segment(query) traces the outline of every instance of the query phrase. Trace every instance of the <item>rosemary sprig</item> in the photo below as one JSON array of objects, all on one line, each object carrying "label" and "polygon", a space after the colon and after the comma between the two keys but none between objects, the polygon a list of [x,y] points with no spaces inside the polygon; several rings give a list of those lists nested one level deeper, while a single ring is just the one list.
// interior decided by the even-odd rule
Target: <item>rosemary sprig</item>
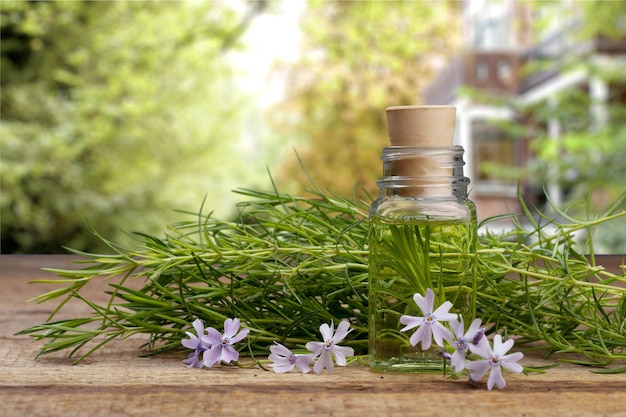
[{"label": "rosemary sprig", "polygon": [[[544,213],[538,212],[543,224],[533,218],[523,200],[519,199],[527,220],[531,225],[531,231],[526,231],[518,219],[513,217],[515,229],[503,235],[493,236],[488,234],[481,237],[482,249],[478,251],[479,273],[478,305],[485,320],[521,339],[518,343],[542,342],[542,348],[547,348],[549,354],[578,354],[585,358],[563,358],[559,360],[595,366],[606,366],[617,360],[626,359],[626,267],[622,266],[622,275],[616,275],[597,265],[591,241],[592,229],[602,223],[622,219],[626,212],[617,210],[626,196],[624,192],[614,205],[602,215],[591,220],[577,220],[551,203],[552,209],[568,223],[558,223]],[[583,244],[575,245],[574,236],[581,231],[587,232]],[[585,257],[577,246],[582,246],[588,253]],[[502,299],[491,298],[500,295]]]},{"label": "rosemary sprig", "polygon": [[[50,270],[59,278],[34,282],[61,284],[62,288],[33,298],[34,302],[59,302],[48,321],[19,332],[45,341],[38,355],[67,350],[79,362],[109,341],[140,333],[148,336],[145,344],[151,355],[178,348],[193,319],[202,318],[207,326],[220,327],[226,317],[237,317],[252,330],[242,355],[264,355],[273,341],[297,348],[316,338],[320,323],[349,319],[354,329],[348,342],[360,354],[367,353],[368,235],[368,204],[312,188],[307,196],[296,196],[279,192],[276,187],[270,191],[244,189],[236,191],[247,199],[238,205],[240,215],[236,221],[223,221],[203,212],[183,214],[192,216],[190,220],[170,225],[163,238],[140,234],[135,248],[123,248],[94,232],[111,250],[113,254],[94,254],[70,250],[82,258],[83,270]],[[516,345],[538,346],[561,359],[588,365],[603,366],[626,358],[626,267],[621,275],[612,274],[597,265],[590,239],[594,227],[605,222],[623,220],[626,212],[617,210],[625,196],[603,215],[587,220],[577,220],[564,211],[555,212],[567,223],[558,223],[542,212],[537,221],[521,198],[523,216],[509,215],[513,229],[503,234],[484,233],[479,237],[476,261],[478,278],[476,285],[477,315],[499,331],[518,338]],[[82,286],[95,279],[108,279],[109,301],[100,306],[81,295]],[[91,309],[91,316],[66,320],[54,319],[69,299],[79,299]],[[574,234],[585,230],[588,236],[579,251],[574,243]],[[488,219],[486,225],[503,217]]]},{"label": "rosemary sprig", "polygon": [[[40,295],[31,301],[39,302],[61,299],[48,322],[20,332],[49,341],[40,349],[40,355],[68,349],[73,355],[90,342],[107,336],[97,347],[117,337],[127,337],[136,333],[149,334],[147,346],[153,354],[177,347],[193,319],[200,317],[209,325],[219,327],[226,317],[238,317],[253,330],[249,338],[251,354],[265,353],[273,340],[288,345],[301,345],[317,337],[319,323],[349,317],[352,322],[351,344],[364,347],[367,336],[367,225],[362,223],[367,216],[367,205],[313,191],[313,196],[305,198],[273,192],[239,190],[240,194],[252,198],[239,205],[241,215],[237,222],[223,221],[201,213],[194,220],[171,225],[164,239],[143,235],[137,249],[127,250],[99,236],[115,252],[111,256],[71,251],[82,256],[91,264],[81,270],[48,270],[57,274],[61,279],[35,281],[43,283],[55,282],[65,285],[63,289]],[[99,307],[81,296],[79,291],[88,281],[100,278],[111,279],[109,303]],[[58,311],[72,297],[86,303],[92,310],[92,316],[84,319],[52,321]],[[136,290],[125,284],[129,280],[143,279],[143,286]],[[83,359],[93,351],[89,350],[76,361]],[[93,323],[100,323],[94,330]]]}]

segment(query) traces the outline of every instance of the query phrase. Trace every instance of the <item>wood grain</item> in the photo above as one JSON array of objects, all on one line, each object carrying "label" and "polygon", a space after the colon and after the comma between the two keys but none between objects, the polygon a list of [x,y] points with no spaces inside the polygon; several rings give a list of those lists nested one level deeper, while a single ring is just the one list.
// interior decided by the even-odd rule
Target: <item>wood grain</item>
[{"label": "wood grain", "polygon": [[[236,416],[382,416],[386,415],[403,416],[626,416],[626,374],[602,375],[590,373],[586,368],[569,365],[562,365],[543,374],[506,374],[507,389],[487,391],[484,380],[474,388],[462,380],[449,380],[440,375],[378,374],[359,364],[337,369],[333,375],[296,372],[280,375],[257,368],[245,369],[227,366],[199,370],[186,368],[181,361],[183,357],[172,354],[141,358],[141,339],[133,338],[113,342],[76,367],[62,352],[34,360],[39,344],[24,336],[14,336],[15,332],[44,321],[55,304],[36,305],[24,301],[54,287],[27,284],[28,280],[50,276],[40,270],[41,266],[71,268],[71,256],[27,256],[1,255],[0,260],[0,416]],[[528,365],[552,363],[529,352],[522,363]],[[86,313],[81,304],[70,305],[65,315],[77,317]],[[93,298],[104,297],[102,282],[90,287],[88,295]]]}]

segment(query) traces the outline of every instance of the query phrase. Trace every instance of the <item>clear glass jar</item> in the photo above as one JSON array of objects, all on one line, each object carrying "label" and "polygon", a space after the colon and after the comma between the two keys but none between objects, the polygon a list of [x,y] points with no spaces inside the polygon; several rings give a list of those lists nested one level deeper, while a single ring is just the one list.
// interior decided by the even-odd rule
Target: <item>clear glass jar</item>
[{"label": "clear glass jar", "polygon": [[443,358],[435,352],[438,347],[433,343],[430,349],[423,351],[420,344],[412,347],[408,339],[416,329],[405,332],[400,331],[403,326],[399,320],[402,315],[425,316],[413,299],[415,292],[425,296],[427,287],[435,293],[435,308],[446,300],[454,303],[450,313],[461,314],[467,324],[475,317],[475,283],[474,258],[477,230],[475,205],[468,198],[469,179],[463,175],[463,148],[459,146],[443,147],[430,147],[390,146],[383,149],[383,177],[377,182],[381,193],[370,209],[369,302],[369,353],[371,368],[381,372],[423,372],[443,370]]}]

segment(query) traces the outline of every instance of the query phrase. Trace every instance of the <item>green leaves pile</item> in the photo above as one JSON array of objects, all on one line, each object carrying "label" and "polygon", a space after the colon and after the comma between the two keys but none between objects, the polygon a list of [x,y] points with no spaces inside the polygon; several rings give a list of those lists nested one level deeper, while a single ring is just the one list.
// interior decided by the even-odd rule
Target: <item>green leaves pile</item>
[{"label": "green leaves pile", "polygon": [[[19,332],[45,341],[39,355],[65,350],[79,362],[107,342],[139,333],[148,335],[145,346],[152,354],[177,349],[194,319],[202,318],[207,326],[219,327],[227,317],[237,317],[252,330],[242,355],[266,355],[273,340],[295,348],[316,337],[319,323],[349,319],[354,329],[347,343],[359,354],[367,354],[368,236],[368,204],[325,192],[315,186],[307,196],[294,196],[277,191],[238,190],[247,199],[238,205],[240,218],[233,222],[217,219],[201,210],[188,221],[170,225],[164,238],[138,234],[139,240],[135,249],[123,248],[101,237],[114,254],[75,253],[84,257],[85,268],[77,270],[50,270],[58,275],[58,279],[36,281],[63,285],[60,289],[35,297],[36,302],[55,300],[59,303],[48,321]],[[558,223],[540,212],[538,221],[521,199],[523,216],[508,216],[515,227],[504,234],[486,233],[480,236],[476,255],[478,316],[508,337],[518,337],[516,344],[539,347],[565,360],[602,367],[626,359],[626,267],[619,276],[596,264],[590,237],[594,226],[611,221],[623,221],[626,213],[618,209],[626,197],[625,193],[603,216],[583,221],[572,218],[565,212],[556,212],[565,221]],[[81,295],[81,288],[93,279],[108,279],[110,298],[106,305],[99,305]],[[54,316],[72,298],[79,299],[91,308],[92,314],[87,317],[55,321]],[[587,232],[586,244],[574,246],[574,235]],[[502,218],[492,218],[481,226],[487,226]]]}]

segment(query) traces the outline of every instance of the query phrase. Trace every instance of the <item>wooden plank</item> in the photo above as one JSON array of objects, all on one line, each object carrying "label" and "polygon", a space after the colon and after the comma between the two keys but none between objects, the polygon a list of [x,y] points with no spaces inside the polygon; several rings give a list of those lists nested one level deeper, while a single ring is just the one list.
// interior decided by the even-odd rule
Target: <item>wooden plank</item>
[{"label": "wooden plank", "polygon": [[[62,352],[34,360],[39,344],[24,336],[14,336],[15,331],[43,322],[55,304],[28,304],[25,300],[43,292],[45,285],[27,285],[27,280],[47,276],[38,269],[44,266],[69,267],[71,259],[66,257],[9,257],[2,255],[0,262],[0,416],[108,416],[115,415],[152,416],[238,415],[281,416],[318,415],[364,416],[395,415],[464,416],[626,416],[626,375],[596,375],[581,367],[564,364],[543,374],[505,374],[508,386],[503,390],[487,391],[484,380],[475,388],[460,380],[449,380],[438,374],[377,374],[358,364],[336,369],[334,375],[296,372],[280,375],[257,368],[245,369],[229,366],[198,370],[185,368],[180,355],[166,354],[154,357],[139,357],[142,338],[132,338],[113,342],[76,367]],[[552,363],[531,352],[522,363],[529,365]],[[94,285],[87,294],[91,297],[103,297],[102,286]],[[69,314],[85,314],[78,303],[70,307]]]}]

